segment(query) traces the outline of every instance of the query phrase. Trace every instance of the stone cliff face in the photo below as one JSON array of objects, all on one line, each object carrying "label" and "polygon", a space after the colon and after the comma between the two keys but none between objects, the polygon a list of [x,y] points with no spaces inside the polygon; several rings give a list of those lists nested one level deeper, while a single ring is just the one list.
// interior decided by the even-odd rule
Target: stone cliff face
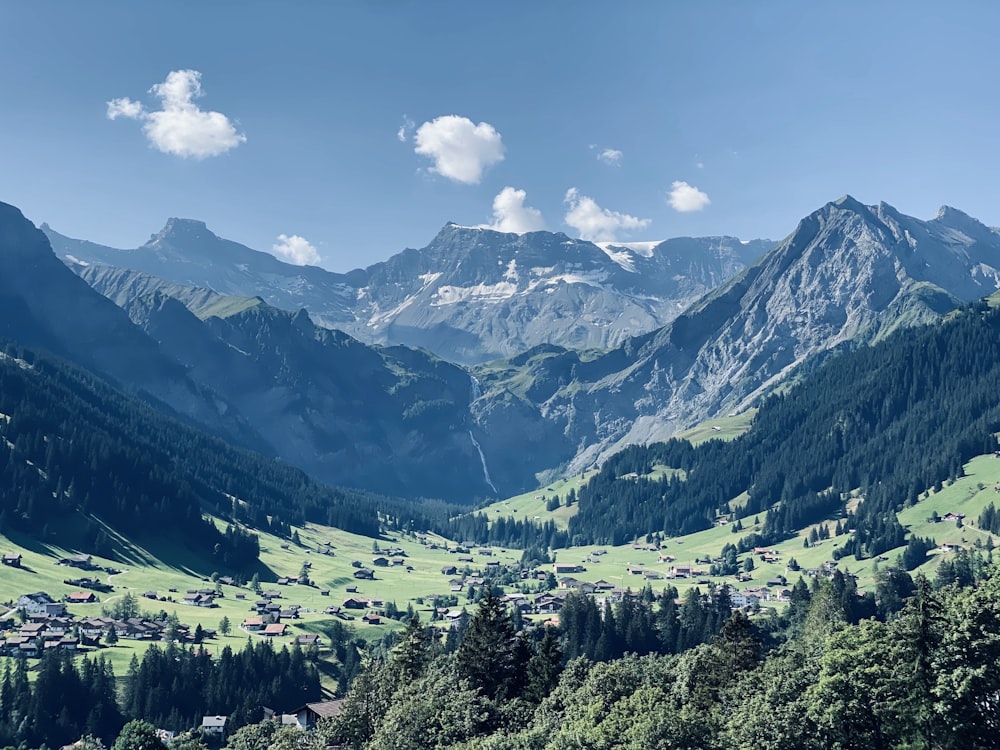
[{"label": "stone cliff face", "polygon": [[930,222],[904,216],[888,205],[866,206],[847,196],[804,218],[796,231],[749,268],[701,299],[664,328],[628,341],[614,351],[588,361],[576,360],[569,381],[533,398],[520,382],[553,382],[552,372],[567,371],[565,362],[555,356],[536,357],[531,367],[483,369],[479,374],[485,396],[478,406],[485,427],[514,418],[514,412],[497,408],[505,401],[496,394],[521,393],[520,410],[531,404],[539,417],[553,422],[549,437],[564,455],[573,455],[566,464],[571,472],[586,467],[626,444],[662,439],[701,420],[745,408],[760,392],[782,379],[808,358],[846,343],[871,343],[899,327],[931,323],[960,305],[994,292],[1000,277],[1000,235],[954,209],[944,209]]}]

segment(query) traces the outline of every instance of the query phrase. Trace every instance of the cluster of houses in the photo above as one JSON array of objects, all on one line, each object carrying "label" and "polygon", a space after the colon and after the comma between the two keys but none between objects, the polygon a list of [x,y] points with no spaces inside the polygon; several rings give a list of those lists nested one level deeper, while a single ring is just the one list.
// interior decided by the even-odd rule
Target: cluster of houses
[{"label": "cluster of houses", "polygon": [[[104,617],[76,618],[66,611],[66,603],[94,603],[98,600],[92,590],[69,593],[62,601],[57,601],[44,591],[21,595],[6,614],[0,617],[0,655],[11,656],[19,655],[30,658],[40,657],[46,650],[57,649],[74,652],[81,647],[96,647],[113,632],[117,638],[136,640],[162,640],[167,628],[167,621],[136,617],[124,619]],[[174,637],[181,642],[194,642],[196,636],[189,626],[181,624],[174,627]],[[202,630],[203,637],[214,637],[214,630]]]}]

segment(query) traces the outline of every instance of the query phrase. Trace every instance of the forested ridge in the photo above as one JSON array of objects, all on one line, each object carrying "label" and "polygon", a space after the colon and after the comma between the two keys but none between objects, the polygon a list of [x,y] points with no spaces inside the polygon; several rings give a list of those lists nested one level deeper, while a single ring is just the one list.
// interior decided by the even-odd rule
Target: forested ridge
[{"label": "forested ridge", "polygon": [[[1000,312],[979,303],[934,326],[899,332],[878,345],[838,353],[794,387],[763,400],[749,432],[732,441],[712,440],[697,446],[676,439],[648,446],[633,446],[612,457],[578,494],[579,512],[570,519],[569,534],[574,543],[620,544],[650,532],[677,536],[710,527],[718,516],[732,513],[731,500],[747,491],[744,515],[769,510],[760,543],[771,543],[832,514],[844,512],[846,494],[857,491],[864,500],[846,524],[856,532],[841,553],[869,557],[903,544],[905,534],[895,517],[895,510],[915,502],[922,492],[962,473],[962,465],[975,455],[996,450],[995,432],[1000,428]],[[683,471],[647,479],[658,464]]]},{"label": "forested ridge", "polygon": [[[294,467],[225,442],[115,389],[111,384],[63,360],[15,345],[0,345],[0,529],[13,529],[44,539],[51,523],[69,513],[81,514],[81,548],[99,554],[112,556],[113,545],[102,524],[127,537],[141,538],[147,532],[182,534],[188,545],[217,554],[220,567],[244,569],[257,558],[257,539],[247,528],[288,536],[292,526],[314,522],[373,537],[388,529],[401,528],[434,531],[450,538],[514,546],[565,541],[553,525],[514,520],[490,523],[484,514],[464,514],[464,507],[438,501],[415,502],[321,484]],[[209,513],[231,522],[224,534],[202,518]]]}]

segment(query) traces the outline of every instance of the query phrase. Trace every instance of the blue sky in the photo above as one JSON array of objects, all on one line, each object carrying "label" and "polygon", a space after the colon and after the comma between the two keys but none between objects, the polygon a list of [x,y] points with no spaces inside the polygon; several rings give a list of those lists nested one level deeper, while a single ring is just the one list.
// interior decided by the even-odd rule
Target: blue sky
[{"label": "blue sky", "polygon": [[710,233],[781,239],[804,215],[845,193],[925,218],[947,203],[993,225],[1000,224],[997,196],[1000,57],[994,52],[1000,4],[982,2],[666,2],[289,2],[154,0],[91,3],[0,0],[0,199],[66,234],[122,248],[139,246],[171,216],[202,219],[219,235],[338,271],[368,265],[403,249],[426,245],[446,221],[519,230],[541,227],[596,239],[643,240]]}]

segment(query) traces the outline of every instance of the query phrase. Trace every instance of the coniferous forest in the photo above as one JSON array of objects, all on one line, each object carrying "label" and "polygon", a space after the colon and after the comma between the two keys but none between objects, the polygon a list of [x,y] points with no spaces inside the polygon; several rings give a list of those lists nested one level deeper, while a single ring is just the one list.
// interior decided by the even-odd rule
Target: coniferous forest
[{"label": "coniferous forest", "polygon": [[[730,442],[713,440],[695,447],[683,440],[627,448],[610,459],[578,495],[579,511],[571,520],[569,531],[573,543],[621,544],[645,534],[681,535],[710,527],[717,517],[731,513],[730,501],[746,490],[749,496],[743,515],[769,510],[760,543],[770,543],[843,510],[848,493],[858,491],[865,500],[845,523],[856,532],[841,553],[870,557],[904,544],[904,531],[893,515],[897,509],[916,502],[921,492],[961,475],[963,464],[976,455],[992,452],[998,446],[994,435],[1000,428],[1000,312],[982,305],[972,306],[940,325],[900,332],[877,345],[836,354],[799,384],[763,400],[749,432]],[[652,479],[643,477],[659,465],[681,470]]]}]

